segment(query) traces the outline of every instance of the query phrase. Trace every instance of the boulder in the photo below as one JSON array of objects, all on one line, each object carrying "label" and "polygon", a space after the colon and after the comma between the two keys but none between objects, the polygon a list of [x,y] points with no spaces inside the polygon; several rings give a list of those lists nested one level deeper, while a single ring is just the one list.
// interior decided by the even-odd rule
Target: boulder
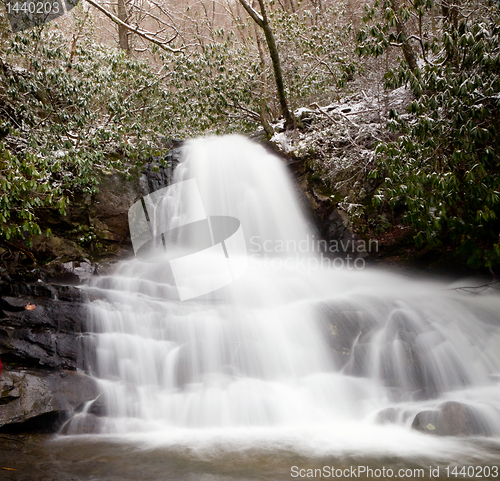
[{"label": "boulder", "polygon": [[98,417],[102,416],[106,416],[109,414],[108,409],[108,404],[109,400],[107,398],[106,393],[101,393],[92,403],[87,409],[87,413]]},{"label": "boulder", "polygon": [[53,420],[66,418],[86,402],[96,398],[99,394],[96,383],[92,378],[80,372],[72,371],[49,372],[38,370],[24,370],[17,370],[3,371],[0,383],[0,426],[4,431],[7,427],[11,429],[22,429],[24,425],[29,424],[33,425],[37,418],[42,417],[47,420],[47,415],[53,415]]},{"label": "boulder", "polygon": [[420,412],[416,415],[412,424],[412,428],[425,433],[442,436],[475,436],[473,435],[487,436],[492,434],[487,422],[483,418],[478,410],[468,405],[457,402],[446,402],[438,407],[436,410],[428,410]]},{"label": "boulder", "polygon": [[394,424],[396,423],[398,418],[399,412],[396,408],[391,407],[382,410],[378,412],[376,418],[375,417],[375,422],[379,424]]}]

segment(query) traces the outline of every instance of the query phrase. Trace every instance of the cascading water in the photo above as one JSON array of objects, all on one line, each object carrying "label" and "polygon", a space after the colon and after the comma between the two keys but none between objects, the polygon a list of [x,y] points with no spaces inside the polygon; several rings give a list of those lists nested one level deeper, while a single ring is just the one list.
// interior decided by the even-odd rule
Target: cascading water
[{"label": "cascading water", "polygon": [[[197,298],[181,302],[161,251],[151,263],[136,259],[122,263],[114,275],[97,279],[89,289],[100,297],[89,305],[94,333],[91,344],[92,369],[102,389],[97,431],[159,444],[193,446],[217,441],[231,446],[260,445],[271,450],[279,446],[311,454],[352,453],[443,454],[457,452],[457,441],[423,434],[411,428],[417,417],[436,416],[443,403],[454,401],[454,409],[466,414],[471,434],[500,436],[500,300],[496,295],[464,296],[443,283],[410,279],[389,272],[331,267],[313,248],[315,234],[300,207],[294,187],[281,160],[243,137],[231,136],[188,141],[173,182],[195,179],[207,216],[230,216],[240,220],[249,256],[248,272],[225,287]],[[180,219],[186,206],[174,194],[162,212],[170,219]],[[80,432],[92,408],[73,419],[66,429],[70,434]],[[429,422],[427,429],[441,429]]]}]

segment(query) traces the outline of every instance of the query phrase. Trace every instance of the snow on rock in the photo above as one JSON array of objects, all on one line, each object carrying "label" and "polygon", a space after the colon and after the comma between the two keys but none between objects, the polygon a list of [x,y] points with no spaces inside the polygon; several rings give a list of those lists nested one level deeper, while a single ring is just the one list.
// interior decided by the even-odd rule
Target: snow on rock
[{"label": "snow on rock", "polygon": [[378,143],[394,140],[393,134],[386,127],[390,111],[395,110],[404,115],[405,109],[412,99],[410,91],[402,87],[392,91],[360,91],[337,102],[322,106],[316,103],[297,109],[294,113],[297,120],[302,123],[301,128],[291,131],[284,131],[283,121],[273,126],[276,132],[271,140],[281,151],[305,163],[308,172],[313,172],[315,192],[321,190],[352,220],[363,213],[363,201],[373,188],[367,175],[375,166],[375,149]]}]

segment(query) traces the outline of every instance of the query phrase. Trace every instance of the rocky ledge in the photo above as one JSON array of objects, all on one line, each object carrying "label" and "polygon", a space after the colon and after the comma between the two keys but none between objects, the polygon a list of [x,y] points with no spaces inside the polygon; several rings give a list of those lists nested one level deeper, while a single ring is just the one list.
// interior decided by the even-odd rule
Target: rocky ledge
[{"label": "rocky ledge", "polygon": [[0,320],[0,354],[3,364],[3,369],[0,384],[0,430],[7,431],[33,429],[57,429],[61,422],[83,407],[84,403],[97,397],[98,393],[95,381],[83,372],[84,355],[80,341],[86,332],[86,313],[83,295],[78,287],[37,282],[33,283],[2,284],[2,289],[6,300],[13,305],[25,305],[28,301],[37,305],[35,311],[23,311],[19,313],[5,313],[6,317]]},{"label": "rocky ledge", "polygon": [[4,372],[2,376],[0,398],[1,407],[0,412],[0,425],[7,431],[33,429],[50,430],[58,427],[60,423],[69,418],[74,412],[82,409],[85,402],[96,398],[98,394],[95,382],[92,378],[80,372],[64,370],[50,373],[46,371],[21,369]]}]

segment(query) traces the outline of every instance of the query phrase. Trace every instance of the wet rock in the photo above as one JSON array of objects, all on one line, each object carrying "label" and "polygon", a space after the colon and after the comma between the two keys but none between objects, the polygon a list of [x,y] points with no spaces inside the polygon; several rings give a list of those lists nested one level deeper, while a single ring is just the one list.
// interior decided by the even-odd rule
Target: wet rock
[{"label": "wet rock", "polygon": [[482,417],[478,410],[468,405],[457,402],[447,402],[437,407],[439,409],[423,411],[417,414],[412,424],[412,428],[425,433],[442,436],[472,436],[474,435],[487,436],[492,434],[487,422]]},{"label": "wet rock", "polygon": [[339,303],[322,303],[317,306],[317,312],[319,316],[320,327],[324,334],[331,349],[338,368],[342,368],[351,358],[355,342],[359,337],[367,325],[368,321],[365,314],[361,311],[352,309],[349,304]]},{"label": "wet rock", "polygon": [[[43,367],[53,370],[66,369],[75,369],[79,366],[81,349],[80,342],[81,335],[86,329],[86,309],[84,303],[74,302],[69,302],[53,299],[36,299],[37,308],[33,311],[24,311],[20,313],[8,313],[4,319],[0,319],[0,355],[4,363],[36,368]],[[12,299],[7,298],[12,304],[25,304],[27,300]]]},{"label": "wet rock", "polygon": [[131,206],[139,197],[139,185],[137,180],[133,181],[128,181],[125,175],[117,173],[110,173],[103,173],[100,177],[99,190],[88,209],[90,224],[93,228],[97,237],[109,243],[122,243],[129,240],[128,211]]},{"label": "wet rock", "polygon": [[87,411],[90,414],[97,416],[106,416],[109,414],[108,409],[108,404],[105,393],[102,393],[99,397],[92,402]]},{"label": "wet rock", "polygon": [[67,422],[61,429],[60,434],[74,435],[81,434],[97,434],[101,432],[102,419],[97,416],[93,414],[85,413],[78,413]]},{"label": "wet rock", "polygon": [[434,372],[429,367],[420,340],[422,330],[427,328],[426,324],[417,325],[405,316],[403,312],[394,308],[394,303],[388,303],[379,303],[378,307],[382,312],[386,311],[387,321],[382,317],[377,320],[361,309],[356,310],[352,308],[337,306],[337,311],[330,306],[330,311],[323,309],[327,323],[331,332],[329,342],[333,350],[344,353],[342,368],[343,373],[358,377],[375,377],[383,381],[392,402],[432,399],[440,395]]},{"label": "wet rock", "polygon": [[372,346],[367,343],[356,343],[352,348],[352,353],[348,362],[343,371],[346,374],[359,377],[371,377],[371,371],[373,367],[373,360],[371,355],[372,351]]},{"label": "wet rock", "polygon": [[398,417],[398,411],[394,408],[386,408],[378,413],[375,420],[378,424],[394,424],[396,421]]},{"label": "wet rock", "polygon": [[[94,380],[88,376],[79,372],[73,371],[48,372],[39,370],[25,370],[11,371],[3,370],[0,385],[0,403],[2,407],[0,411],[0,426],[3,430],[7,427],[14,429],[22,429],[23,424],[34,421],[38,417],[43,416],[47,419],[47,415],[51,414],[66,417],[85,403],[95,398],[98,394],[97,386]],[[58,419],[54,415],[53,419]]]},{"label": "wet rock", "polygon": [[171,139],[171,140],[167,142],[167,147],[170,149],[165,156],[161,157],[159,156],[153,159],[145,165],[144,173],[141,179],[143,194],[144,195],[155,191],[171,184],[173,180],[173,175],[175,168],[181,159],[182,153],[181,149],[183,142],[182,140]]},{"label": "wet rock", "polygon": [[[320,203],[314,213],[320,233],[326,239],[330,241],[333,240],[337,241],[340,245],[352,247],[352,242],[359,239],[355,238],[346,215],[338,209],[330,207],[331,201],[326,202],[325,200],[319,199]],[[322,206],[326,203],[328,207]],[[356,256],[356,253],[350,253],[355,256]],[[343,244],[340,244],[342,240]],[[345,254],[345,252],[340,253]]]},{"label": "wet rock", "polygon": [[53,286],[47,285],[41,282],[29,283],[19,283],[15,284],[10,282],[8,283],[2,283],[1,287],[3,296],[22,297],[39,297],[51,299],[55,298],[55,293]]},{"label": "wet rock", "polygon": [[358,342],[353,346],[351,359],[345,367],[344,372],[353,376],[370,377],[376,377],[382,380],[389,393],[392,402],[433,399],[437,397],[439,393],[433,374],[429,370],[414,345],[396,338],[391,341]]},{"label": "wet rock", "polygon": [[101,276],[105,276],[113,274],[116,269],[117,263],[112,261],[108,262],[104,261],[106,262],[102,262],[94,263],[95,274]]},{"label": "wet rock", "polygon": [[81,303],[86,301],[86,297],[80,289],[74,286],[68,285],[52,285],[51,289],[54,294],[54,299],[60,301],[64,301],[76,303]]},{"label": "wet rock", "polygon": [[379,424],[397,424],[404,425],[408,419],[412,414],[405,409],[400,407],[391,407],[382,410],[376,414],[375,422]]},{"label": "wet rock", "polygon": [[94,266],[90,262],[86,261],[80,262],[76,261],[72,261],[67,263],[62,264],[63,269],[72,274],[77,278],[80,283],[87,281],[91,278],[94,273]]},{"label": "wet rock", "polygon": [[437,392],[433,377],[429,376],[424,373],[424,364],[413,344],[397,339],[383,343],[381,347],[379,355],[380,363],[380,374],[387,386],[398,388],[404,393],[411,393],[412,399],[415,392],[420,392],[420,399],[426,399],[437,396]]}]

